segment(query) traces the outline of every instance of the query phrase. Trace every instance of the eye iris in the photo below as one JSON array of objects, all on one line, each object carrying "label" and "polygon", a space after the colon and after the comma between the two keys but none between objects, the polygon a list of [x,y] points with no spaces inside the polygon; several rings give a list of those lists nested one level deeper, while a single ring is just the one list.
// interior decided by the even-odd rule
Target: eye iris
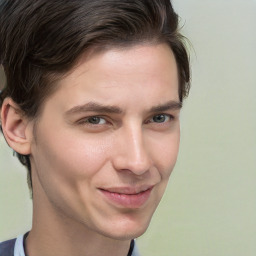
[{"label": "eye iris", "polygon": [[90,117],[88,120],[89,123],[94,124],[99,124],[100,122],[100,118],[98,117]]},{"label": "eye iris", "polygon": [[153,119],[154,122],[160,123],[165,121],[166,117],[165,115],[156,115],[158,116],[154,116]]}]

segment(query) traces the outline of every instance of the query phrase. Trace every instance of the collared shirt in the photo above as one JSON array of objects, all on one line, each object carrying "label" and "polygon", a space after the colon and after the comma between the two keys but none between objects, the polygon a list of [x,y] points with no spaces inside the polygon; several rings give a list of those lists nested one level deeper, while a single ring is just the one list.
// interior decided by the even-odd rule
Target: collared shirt
[{"label": "collared shirt", "polygon": [[24,248],[23,243],[23,239],[24,235],[21,235],[17,237],[14,248],[14,256],[25,256]]},{"label": "collared shirt", "polygon": [[[24,245],[23,239],[24,241],[24,235],[20,235],[16,240],[14,247],[14,256],[25,256],[24,248],[23,243]],[[140,256],[137,248],[136,243],[134,243],[134,245],[131,256]]]}]

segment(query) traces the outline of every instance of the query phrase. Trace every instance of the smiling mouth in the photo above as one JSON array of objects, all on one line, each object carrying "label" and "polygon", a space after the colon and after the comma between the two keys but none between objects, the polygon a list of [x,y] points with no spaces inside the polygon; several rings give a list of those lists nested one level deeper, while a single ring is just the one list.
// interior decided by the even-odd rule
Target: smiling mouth
[{"label": "smiling mouth", "polygon": [[150,196],[153,186],[149,187],[140,189],[126,188],[119,188],[103,189],[99,189],[103,196],[109,201],[113,204],[119,206],[126,208],[139,208],[143,206],[148,200]]}]

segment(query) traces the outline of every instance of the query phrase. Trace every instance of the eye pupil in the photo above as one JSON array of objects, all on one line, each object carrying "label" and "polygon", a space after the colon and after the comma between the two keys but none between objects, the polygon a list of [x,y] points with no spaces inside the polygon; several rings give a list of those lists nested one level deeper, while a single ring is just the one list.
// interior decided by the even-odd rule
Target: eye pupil
[{"label": "eye pupil", "polygon": [[159,123],[164,122],[166,117],[164,116],[166,115],[157,115],[153,117],[153,121]]},{"label": "eye pupil", "polygon": [[88,120],[89,123],[94,124],[99,124],[100,122],[100,118],[98,117],[90,117]]}]

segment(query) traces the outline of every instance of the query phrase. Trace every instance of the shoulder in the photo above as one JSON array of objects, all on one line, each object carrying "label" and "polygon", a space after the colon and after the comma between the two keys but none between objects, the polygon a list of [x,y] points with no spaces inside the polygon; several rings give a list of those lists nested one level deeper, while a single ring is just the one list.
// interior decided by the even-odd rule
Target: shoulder
[{"label": "shoulder", "polygon": [[14,254],[14,248],[16,240],[16,238],[14,239],[8,240],[0,243],[0,255],[3,256],[13,256]]}]

